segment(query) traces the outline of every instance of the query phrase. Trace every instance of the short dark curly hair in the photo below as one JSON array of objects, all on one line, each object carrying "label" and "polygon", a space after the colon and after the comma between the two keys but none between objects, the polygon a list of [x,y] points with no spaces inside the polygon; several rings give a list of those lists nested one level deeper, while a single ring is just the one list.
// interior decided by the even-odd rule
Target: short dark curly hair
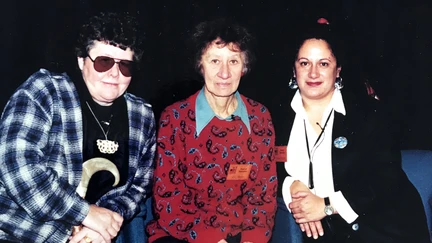
[{"label": "short dark curly hair", "polygon": [[251,69],[252,66],[255,61],[255,55],[253,52],[253,47],[255,43],[255,39],[247,29],[233,20],[224,18],[202,22],[196,25],[195,29],[190,38],[190,44],[194,55],[193,60],[195,71],[201,74],[201,60],[204,53],[214,40],[219,40],[217,44],[227,45],[229,44],[233,44],[243,53],[245,65],[244,68],[244,74],[248,73]]},{"label": "short dark curly hair", "polygon": [[86,23],[82,25],[78,32],[78,37],[75,44],[75,53],[77,57],[86,57],[96,41],[104,42],[122,49],[125,50],[129,47],[134,53],[133,59],[136,63],[140,61],[143,54],[142,46],[143,36],[140,32],[138,23],[135,17],[131,16],[126,12],[116,13],[118,12],[102,12],[94,16],[90,17]]}]

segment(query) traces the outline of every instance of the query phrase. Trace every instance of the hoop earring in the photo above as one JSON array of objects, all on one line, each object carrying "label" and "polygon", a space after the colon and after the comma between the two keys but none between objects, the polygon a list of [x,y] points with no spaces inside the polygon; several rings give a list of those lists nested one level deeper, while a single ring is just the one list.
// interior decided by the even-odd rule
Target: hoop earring
[{"label": "hoop earring", "polygon": [[290,80],[288,85],[290,89],[294,89],[293,90],[298,88],[298,86],[297,81],[295,77],[292,77]]},{"label": "hoop earring", "polygon": [[334,83],[335,89],[336,89],[340,90],[344,87],[342,78],[341,77],[337,77],[335,81],[335,85]]}]

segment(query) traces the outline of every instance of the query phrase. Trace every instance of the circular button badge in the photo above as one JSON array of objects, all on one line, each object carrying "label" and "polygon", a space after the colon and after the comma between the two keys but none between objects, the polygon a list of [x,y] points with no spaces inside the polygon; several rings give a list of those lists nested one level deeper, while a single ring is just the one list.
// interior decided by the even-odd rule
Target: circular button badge
[{"label": "circular button badge", "polygon": [[339,149],[342,149],[346,147],[348,143],[348,140],[344,137],[343,136],[336,138],[334,141],[334,146]]}]

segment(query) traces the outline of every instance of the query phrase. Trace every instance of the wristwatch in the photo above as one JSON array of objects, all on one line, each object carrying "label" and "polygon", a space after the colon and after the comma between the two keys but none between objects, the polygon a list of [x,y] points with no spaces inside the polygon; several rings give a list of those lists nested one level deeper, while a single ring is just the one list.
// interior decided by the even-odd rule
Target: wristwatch
[{"label": "wristwatch", "polygon": [[330,204],[330,202],[329,197],[325,197],[324,200],[325,204],[324,213],[328,216],[332,215],[334,213],[334,209],[333,208]]}]

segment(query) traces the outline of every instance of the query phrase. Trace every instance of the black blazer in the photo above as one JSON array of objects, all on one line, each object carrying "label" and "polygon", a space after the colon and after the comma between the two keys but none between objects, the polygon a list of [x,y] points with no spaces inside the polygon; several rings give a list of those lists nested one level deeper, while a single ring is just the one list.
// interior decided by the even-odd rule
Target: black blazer
[{"label": "black blazer", "polygon": [[[391,122],[391,117],[381,106],[380,102],[366,96],[361,97],[341,89],[347,116],[335,112],[333,128],[332,141],[341,136],[347,138],[348,143],[345,148],[339,149],[332,145],[332,165],[335,191],[341,191],[353,209],[359,216],[355,222],[349,225],[338,215],[331,216],[334,220],[335,232],[345,232],[351,239],[356,238],[363,239],[359,242],[390,242],[395,243],[419,242],[430,242],[423,205],[417,191],[408,179],[401,166],[401,156],[398,144],[398,139],[393,135],[399,133],[395,126],[396,122]],[[276,146],[287,146],[295,115],[290,104],[295,91],[287,89],[278,89],[278,93],[266,104],[272,115],[273,124],[275,128]],[[279,184],[277,196],[281,196],[281,187],[284,180],[288,175],[283,164],[279,162],[277,167]],[[359,227],[355,232],[351,226],[355,224]],[[337,242],[355,242],[350,240]],[[330,236],[326,231],[324,237]]]}]

